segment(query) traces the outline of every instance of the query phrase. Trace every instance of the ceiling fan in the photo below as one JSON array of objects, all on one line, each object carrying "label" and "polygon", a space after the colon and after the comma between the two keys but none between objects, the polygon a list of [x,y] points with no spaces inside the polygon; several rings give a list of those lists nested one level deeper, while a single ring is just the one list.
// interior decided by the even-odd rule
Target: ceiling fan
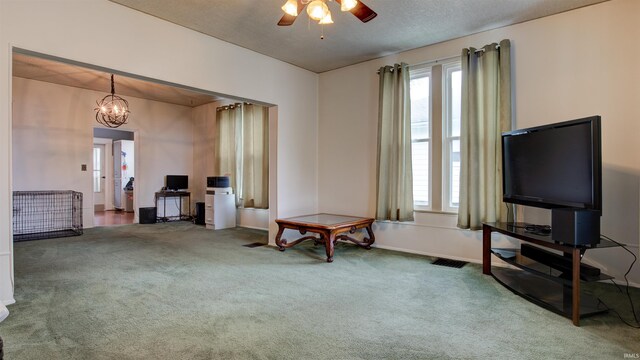
[{"label": "ceiling fan", "polygon": [[350,12],[363,22],[365,23],[376,17],[377,13],[372,10],[360,1],[356,0],[288,0],[282,8],[286,12],[277,24],[280,26],[289,26],[293,24],[299,14],[307,7],[307,12],[310,18],[319,21],[320,24],[329,24],[333,23],[330,12],[325,1],[334,1],[341,5],[341,10]]}]

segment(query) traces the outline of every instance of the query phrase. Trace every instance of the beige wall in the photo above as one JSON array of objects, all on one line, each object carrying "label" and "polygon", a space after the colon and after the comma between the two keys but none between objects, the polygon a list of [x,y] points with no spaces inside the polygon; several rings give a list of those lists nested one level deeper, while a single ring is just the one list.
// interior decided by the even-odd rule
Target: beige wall
[{"label": "beige wall", "polygon": [[[270,238],[274,236],[273,221],[276,217],[317,212],[317,127],[318,75],[282,62],[104,0],[1,0],[0,5],[0,147],[5,146],[0,153],[0,263],[0,301],[13,302],[11,255],[12,251],[11,230],[11,107],[11,48],[15,47],[100,66],[111,69],[255,101],[277,105],[277,113],[272,117],[277,124],[273,138],[286,139],[277,143],[273,152],[280,158],[272,159],[274,172],[271,193],[276,201],[270,213]],[[117,39],[118,51],[105,48],[108,39]],[[305,172],[299,170],[299,164],[306,164]]]},{"label": "beige wall", "polygon": [[[515,129],[600,114],[603,120],[603,207],[602,232],[628,245],[637,255],[639,239],[639,204],[640,142],[636,139],[640,131],[640,72],[636,62],[640,56],[639,37],[640,0],[616,0],[528,22],[457,39],[324,73],[320,75],[319,166],[319,206],[321,211],[373,216],[375,212],[375,188],[378,88],[377,68],[402,61],[412,64],[456,56],[466,47],[478,47],[507,38],[512,40],[515,117]],[[377,244],[382,247],[480,262],[481,240],[479,233],[455,229],[455,215],[419,213],[415,224],[376,223]],[[620,249],[587,251],[586,261],[597,264],[620,280],[632,259]],[[549,212],[524,209],[521,214],[530,221],[548,222]],[[633,282],[640,285],[640,267],[636,266],[631,276]]]},{"label": "beige wall", "polygon": [[206,177],[215,175],[213,169],[214,169],[216,118],[216,108],[220,106],[220,102],[214,102],[193,108],[194,132],[194,178],[191,183],[192,185],[192,202],[205,202]]},{"label": "beige wall", "polygon": [[[216,107],[235,102],[233,101],[221,101],[198,106],[193,109],[194,129],[194,177],[191,188],[192,194],[192,202],[205,200],[206,176],[219,176],[214,171],[216,146],[215,145],[216,123]],[[249,209],[239,208],[237,211],[237,226],[267,230],[269,227],[269,209]],[[275,122],[271,121],[273,127]]]}]

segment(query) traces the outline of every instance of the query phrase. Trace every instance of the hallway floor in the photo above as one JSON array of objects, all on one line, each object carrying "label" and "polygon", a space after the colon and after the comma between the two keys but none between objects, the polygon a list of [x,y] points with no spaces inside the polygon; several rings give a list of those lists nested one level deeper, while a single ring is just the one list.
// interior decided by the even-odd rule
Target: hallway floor
[{"label": "hallway floor", "polygon": [[129,212],[109,210],[110,211],[98,211],[94,212],[94,226],[105,226],[120,225],[133,224],[134,216],[134,212]]}]

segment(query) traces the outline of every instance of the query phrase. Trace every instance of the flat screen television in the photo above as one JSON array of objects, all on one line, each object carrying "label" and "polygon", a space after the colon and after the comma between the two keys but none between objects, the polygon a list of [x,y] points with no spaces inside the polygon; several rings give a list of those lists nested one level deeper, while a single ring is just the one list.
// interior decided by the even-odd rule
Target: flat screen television
[{"label": "flat screen television", "polygon": [[186,175],[166,175],[166,186],[167,190],[171,190],[175,191],[180,190],[184,190],[188,189],[188,176]]},{"label": "flat screen television", "polygon": [[601,214],[602,208],[601,132],[601,116],[593,116],[585,118],[502,133],[503,171],[503,198],[505,202],[550,209],[563,208],[595,210]]}]

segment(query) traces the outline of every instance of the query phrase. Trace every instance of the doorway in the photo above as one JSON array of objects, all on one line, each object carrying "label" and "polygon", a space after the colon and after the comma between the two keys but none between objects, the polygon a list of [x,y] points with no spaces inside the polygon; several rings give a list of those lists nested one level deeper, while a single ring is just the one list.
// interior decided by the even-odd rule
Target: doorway
[{"label": "doorway", "polygon": [[94,195],[94,226],[105,226],[131,224],[135,222],[134,194],[135,184],[135,151],[134,132],[129,131],[99,128],[94,128],[93,149],[93,175],[92,179]]},{"label": "doorway", "polygon": [[105,181],[106,177],[105,172],[105,144],[94,143],[93,148],[93,177],[92,175],[93,183],[94,211],[97,212],[105,211]]}]

